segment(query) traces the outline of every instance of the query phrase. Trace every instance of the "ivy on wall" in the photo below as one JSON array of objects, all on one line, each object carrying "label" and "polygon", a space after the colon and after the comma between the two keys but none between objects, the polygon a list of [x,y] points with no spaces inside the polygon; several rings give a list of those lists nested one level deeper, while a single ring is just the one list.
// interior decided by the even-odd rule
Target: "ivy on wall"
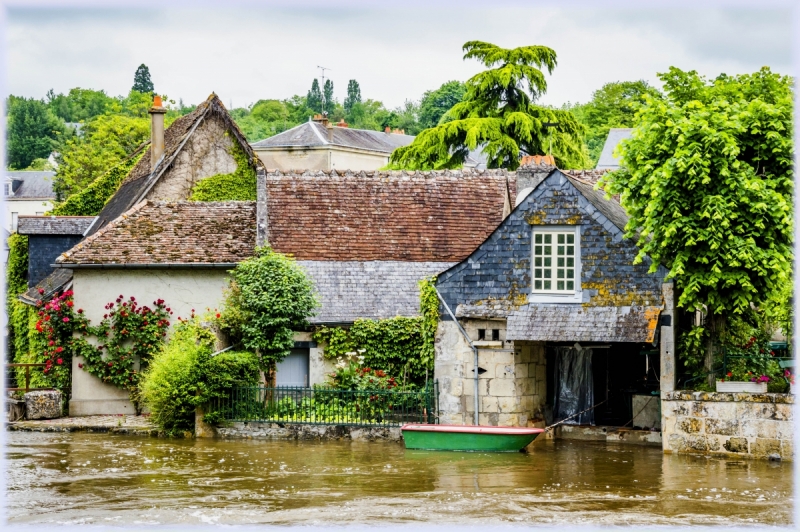
[{"label": "ivy on wall", "polygon": [[379,369],[415,384],[423,384],[431,374],[434,366],[434,343],[439,314],[439,303],[433,284],[435,279],[431,278],[420,282],[420,317],[398,317],[380,320],[364,319],[356,320],[350,328],[334,327],[317,327],[312,336],[315,341],[325,344],[324,353],[325,358],[334,359],[342,357],[349,353],[358,353],[364,357],[363,365],[373,369]]},{"label": "ivy on wall", "polygon": [[49,214],[58,216],[97,216],[105,204],[116,191],[124,179],[143,155],[139,154],[121,162],[99,177],[83,190],[70,196],[63,202],[57,205]]},{"label": "ivy on wall", "polygon": [[229,174],[219,174],[205,178],[196,183],[189,199],[193,201],[202,201],[206,202],[217,201],[256,201],[256,174],[255,170],[248,160],[247,155],[238,142],[234,140],[231,145],[229,152],[237,164],[236,170]]},{"label": "ivy on wall", "polygon": [[[28,237],[14,233],[8,239],[9,250],[8,261],[6,268],[6,310],[8,318],[7,360],[17,363],[31,363],[36,361],[29,360],[29,334],[32,309],[18,300],[17,296],[27,289],[28,243]],[[24,386],[24,369],[17,369],[18,384]],[[37,381],[42,380],[37,377]],[[42,383],[37,382],[37,386]]]}]

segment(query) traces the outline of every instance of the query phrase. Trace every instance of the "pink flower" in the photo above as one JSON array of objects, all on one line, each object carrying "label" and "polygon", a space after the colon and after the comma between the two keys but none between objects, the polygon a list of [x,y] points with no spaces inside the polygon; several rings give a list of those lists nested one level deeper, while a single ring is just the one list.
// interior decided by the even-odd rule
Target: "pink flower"
[{"label": "pink flower", "polygon": [[64,323],[68,323],[70,321],[68,317],[64,317],[63,320]]}]

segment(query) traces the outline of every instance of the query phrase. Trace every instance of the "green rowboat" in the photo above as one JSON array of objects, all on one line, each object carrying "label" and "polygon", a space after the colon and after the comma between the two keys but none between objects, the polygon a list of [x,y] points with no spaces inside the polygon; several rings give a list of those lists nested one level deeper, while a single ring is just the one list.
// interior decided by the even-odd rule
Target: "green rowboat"
[{"label": "green rowboat", "polygon": [[466,451],[515,452],[521,450],[535,439],[545,429],[520,427],[457,425],[407,424],[401,428],[406,449]]}]

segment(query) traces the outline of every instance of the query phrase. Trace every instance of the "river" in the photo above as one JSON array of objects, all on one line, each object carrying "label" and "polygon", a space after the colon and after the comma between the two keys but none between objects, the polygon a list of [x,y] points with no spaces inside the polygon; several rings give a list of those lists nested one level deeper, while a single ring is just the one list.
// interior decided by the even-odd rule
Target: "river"
[{"label": "river", "polygon": [[788,525],[792,517],[792,463],[723,460],[712,458],[663,455],[658,447],[570,441],[541,442],[532,453],[471,453],[406,451],[401,444],[339,441],[313,442],[240,440],[175,440],[82,433],[36,433],[10,432],[6,434],[7,515],[10,522],[34,524],[290,524],[321,525],[350,523],[389,524],[418,522],[478,524],[488,522],[532,524],[674,524],[733,525],[756,524]]}]

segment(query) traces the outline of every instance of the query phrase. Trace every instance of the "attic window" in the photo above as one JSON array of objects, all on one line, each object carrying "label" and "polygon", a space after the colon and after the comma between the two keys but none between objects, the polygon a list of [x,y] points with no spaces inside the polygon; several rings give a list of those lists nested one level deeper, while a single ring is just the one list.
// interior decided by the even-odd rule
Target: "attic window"
[{"label": "attic window", "polygon": [[11,196],[13,188],[12,187],[12,183],[5,183],[4,186],[4,196]]},{"label": "attic window", "polygon": [[486,339],[486,329],[478,329],[478,340],[481,341]]},{"label": "attic window", "polygon": [[533,293],[566,294],[574,294],[579,288],[579,232],[575,229],[535,227],[533,231]]}]

